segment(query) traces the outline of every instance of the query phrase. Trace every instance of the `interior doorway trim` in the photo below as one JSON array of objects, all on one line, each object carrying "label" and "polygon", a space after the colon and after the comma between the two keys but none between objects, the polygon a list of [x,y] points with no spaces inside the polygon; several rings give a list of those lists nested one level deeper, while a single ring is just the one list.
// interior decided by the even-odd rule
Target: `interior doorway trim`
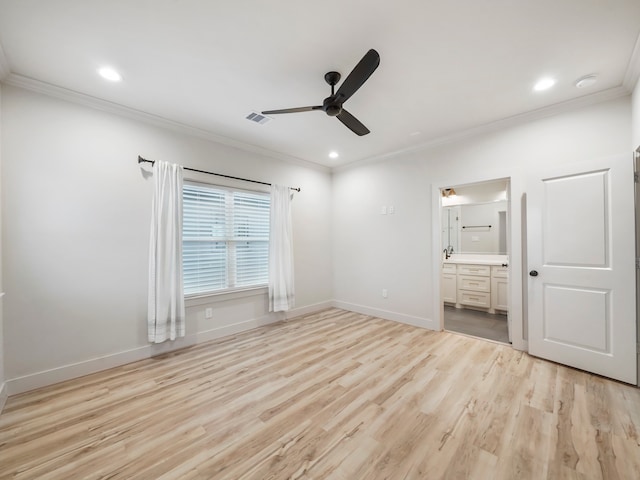
[{"label": "interior doorway trim", "polygon": [[504,180],[508,181],[507,197],[509,203],[507,241],[509,260],[509,281],[507,294],[509,309],[509,326],[511,334],[512,347],[519,350],[527,351],[528,347],[524,334],[522,295],[522,277],[521,212],[523,207],[520,202],[515,203],[513,199],[521,199],[524,193],[516,186],[520,184],[511,176],[498,176],[489,178],[453,179],[446,181],[438,180],[431,184],[432,212],[432,265],[433,307],[431,315],[438,330],[442,331],[444,327],[444,305],[442,301],[442,259],[441,230],[442,200],[441,189],[453,186]]},{"label": "interior doorway trim", "polygon": [[[634,186],[635,220],[636,263],[637,266],[640,256],[640,190],[638,176],[640,173],[640,145],[633,151],[633,164],[635,181]],[[640,387],[640,269],[636,268],[636,344],[637,370],[638,374],[636,380],[636,385]]]}]

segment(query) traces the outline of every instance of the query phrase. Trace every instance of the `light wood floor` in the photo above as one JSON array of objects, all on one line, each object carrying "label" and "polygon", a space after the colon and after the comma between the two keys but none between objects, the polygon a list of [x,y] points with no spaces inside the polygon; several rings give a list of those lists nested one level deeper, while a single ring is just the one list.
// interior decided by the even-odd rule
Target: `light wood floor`
[{"label": "light wood floor", "polygon": [[640,391],[635,388],[537,359],[506,346],[448,333],[440,333],[333,309],[114,369],[10,398],[0,418],[0,478],[77,479],[93,478],[126,479],[441,479],[640,479]]}]

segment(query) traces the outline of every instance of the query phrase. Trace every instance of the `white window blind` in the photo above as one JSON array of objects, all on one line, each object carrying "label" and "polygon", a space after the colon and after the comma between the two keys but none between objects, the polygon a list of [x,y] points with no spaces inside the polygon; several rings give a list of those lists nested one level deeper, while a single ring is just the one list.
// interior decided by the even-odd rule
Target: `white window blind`
[{"label": "white window blind", "polygon": [[270,198],[268,194],[229,189],[198,184],[185,184],[183,188],[183,270],[185,295],[201,294],[229,289],[266,285],[268,281],[268,250]]}]

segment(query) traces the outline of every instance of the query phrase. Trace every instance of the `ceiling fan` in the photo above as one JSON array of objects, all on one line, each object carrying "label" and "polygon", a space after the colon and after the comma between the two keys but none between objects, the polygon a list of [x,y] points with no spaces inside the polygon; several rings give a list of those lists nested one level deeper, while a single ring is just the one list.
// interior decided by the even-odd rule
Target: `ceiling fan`
[{"label": "ceiling fan", "polygon": [[324,111],[327,115],[336,117],[346,126],[360,137],[371,132],[360,121],[343,108],[343,103],[347,101],[365,82],[377,68],[380,62],[380,57],[377,51],[370,49],[364,56],[342,83],[335,93],[334,86],[338,83],[341,77],[340,73],[333,71],[326,73],[324,77],[326,82],[331,86],[331,96],[325,98],[322,105],[263,111],[263,115],[305,112],[309,111],[318,110]]}]

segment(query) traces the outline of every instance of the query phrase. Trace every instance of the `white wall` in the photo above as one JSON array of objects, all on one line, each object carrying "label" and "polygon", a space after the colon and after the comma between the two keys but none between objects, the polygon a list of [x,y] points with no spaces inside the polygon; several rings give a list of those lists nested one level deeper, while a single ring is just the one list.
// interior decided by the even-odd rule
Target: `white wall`
[{"label": "white wall", "polygon": [[[630,132],[630,97],[625,97],[531,122],[517,125],[381,161],[362,164],[334,172],[334,206],[333,211],[334,233],[334,296],[338,305],[360,311],[431,328],[439,328],[439,292],[434,289],[434,274],[438,270],[440,234],[439,219],[433,217],[440,198],[439,188],[507,177],[511,178],[511,211],[510,234],[512,245],[511,258],[512,312],[514,345],[524,347],[522,304],[522,241],[521,210],[526,181],[534,168],[629,152]],[[394,205],[395,215],[380,215],[382,205]],[[388,298],[382,298],[382,288],[388,289]]]},{"label": "white wall", "polygon": [[[235,297],[213,303],[191,302],[187,310],[187,339],[171,345],[149,348],[146,337],[146,312],[148,245],[152,181],[148,168],[137,165],[137,155],[180,163],[186,166],[265,181],[302,187],[302,192],[295,196],[293,208],[297,313],[327,306],[332,297],[331,248],[331,176],[327,171],[286,162],[199,139],[7,85],[3,89],[2,117],[4,138],[2,145],[3,172],[2,183],[5,306],[6,372],[10,393],[150,355],[154,352],[223,335],[281,318],[268,312],[267,294]],[[204,319],[204,308],[214,307],[214,319]]]},{"label": "white wall", "polygon": [[464,205],[461,207],[460,220],[460,249],[458,253],[492,253],[497,254],[506,252],[500,252],[499,247],[500,232],[499,211],[508,211],[508,205],[506,201],[490,203],[471,205]]}]

